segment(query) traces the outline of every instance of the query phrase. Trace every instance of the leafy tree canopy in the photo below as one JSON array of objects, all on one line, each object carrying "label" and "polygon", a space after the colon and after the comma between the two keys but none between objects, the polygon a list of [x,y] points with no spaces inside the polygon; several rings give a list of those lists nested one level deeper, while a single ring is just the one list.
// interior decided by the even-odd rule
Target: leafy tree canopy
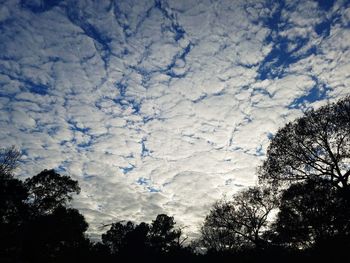
[{"label": "leafy tree canopy", "polygon": [[73,193],[79,194],[80,188],[77,181],[73,180],[68,176],[63,176],[57,173],[53,170],[45,170],[37,175],[27,179],[25,182],[25,186],[27,187],[29,194],[29,203],[33,209],[38,212],[43,214],[52,212],[56,208],[63,206],[69,201],[71,201]]},{"label": "leafy tree canopy", "polygon": [[350,96],[340,100],[336,103],[332,103],[315,110],[310,110],[305,113],[303,117],[289,123],[278,131],[272,140],[267,152],[267,158],[259,170],[260,180],[275,183],[283,181],[317,180],[321,179],[330,183],[338,188],[349,188],[350,165]]},{"label": "leafy tree canopy", "polygon": [[209,249],[214,251],[239,250],[250,247],[260,247],[264,244],[263,235],[269,224],[269,216],[274,209],[277,208],[278,203],[273,190],[266,188],[252,187],[235,194],[232,201],[221,200],[215,204],[206,218],[203,226],[201,230],[203,245]]},{"label": "leafy tree canopy", "polygon": [[183,240],[181,237],[182,234],[180,229],[176,228],[174,218],[161,213],[151,224],[143,223],[136,225],[130,221],[113,223],[108,231],[102,235],[102,241],[110,250],[113,255],[132,255],[136,248],[139,252],[139,255],[146,254],[160,254],[165,253],[180,247]]},{"label": "leafy tree canopy", "polygon": [[53,211],[52,213],[38,216],[35,218],[27,222],[24,228],[23,239],[24,244],[23,249],[23,258],[27,258],[32,262],[78,262],[78,258],[82,256],[76,254],[89,245],[89,241],[86,239],[84,234],[88,227],[88,225],[83,216],[82,216],[77,209],[67,208],[60,206]]},{"label": "leafy tree canopy", "polygon": [[[110,250],[112,254],[116,254],[121,253],[127,244],[126,243],[127,236],[133,231],[135,230],[135,224],[130,221],[126,222],[128,223],[120,222],[114,223],[112,224],[110,229],[104,234],[102,234],[102,241]],[[148,232],[149,231],[147,231],[146,236]]]},{"label": "leafy tree canopy", "polygon": [[276,233],[276,242],[289,247],[299,248],[309,248],[335,238],[350,237],[350,224],[349,220],[350,216],[350,199],[341,191],[324,182],[308,181],[302,183],[292,184],[282,195],[280,208],[277,219],[272,228]]},{"label": "leafy tree canopy", "polygon": [[175,228],[175,223],[174,218],[169,216],[165,214],[159,214],[154,221],[152,221],[150,232],[150,240],[151,246],[160,252],[166,252],[172,249],[177,247],[181,245],[182,240],[180,239],[182,234],[181,229]]}]

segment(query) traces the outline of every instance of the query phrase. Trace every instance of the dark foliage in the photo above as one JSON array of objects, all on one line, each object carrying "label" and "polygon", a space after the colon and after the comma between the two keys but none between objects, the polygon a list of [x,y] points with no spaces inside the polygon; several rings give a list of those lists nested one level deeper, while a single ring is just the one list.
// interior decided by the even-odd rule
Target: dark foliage
[{"label": "dark foliage", "polygon": [[257,248],[261,248],[267,245],[267,243],[263,236],[264,232],[268,229],[268,217],[273,210],[277,208],[278,202],[273,190],[266,188],[251,187],[234,195],[232,201],[223,200],[216,203],[206,218],[201,230],[202,237],[201,244],[208,249],[214,251],[240,251],[246,249]]},{"label": "dark foliage", "polygon": [[296,248],[310,248],[319,246],[331,240],[334,242],[338,239],[343,240],[350,237],[350,201],[346,193],[322,182],[310,181],[293,185],[283,193],[281,203],[280,210],[276,221],[273,228],[276,234],[276,238],[275,242],[279,243],[285,246]]},{"label": "dark foliage", "polygon": [[14,178],[8,174],[0,175],[0,258],[16,258],[19,252],[19,246],[17,245],[21,243],[21,227],[28,216],[28,206],[24,203],[28,196],[27,189],[23,186],[22,181]]},{"label": "dark foliage", "polygon": [[129,221],[127,222],[121,222],[113,223],[108,231],[102,235],[102,243],[109,248],[111,255],[117,258],[127,259],[156,258],[162,257],[169,253],[179,253],[182,249],[181,244],[183,240],[181,237],[181,230],[176,228],[174,218],[161,213],[151,224],[148,224],[143,222],[137,225]]},{"label": "dark foliage", "polygon": [[[134,236],[137,234],[133,233],[135,231],[135,227],[134,223],[130,222],[125,223],[121,222],[113,223],[110,228],[106,233],[102,235],[102,241],[105,246],[109,248],[111,255],[125,254],[126,252],[125,250],[131,245],[134,240],[129,236]],[[143,237],[139,237],[138,240],[142,239],[146,240],[146,237],[148,233],[148,228],[146,232],[147,233],[143,233]],[[145,242],[141,244],[141,246],[145,246]],[[137,229],[136,232],[138,232]]]},{"label": "dark foliage", "polygon": [[149,235],[149,241],[150,245],[156,252],[161,253],[165,253],[176,249],[180,247],[182,242],[181,237],[182,233],[180,229],[175,229],[175,222],[173,217],[170,217],[164,214],[159,214],[156,218],[152,223],[150,228]]},{"label": "dark foliage", "polygon": [[82,254],[79,255],[79,251],[86,249],[89,245],[89,241],[85,238],[84,233],[87,229],[88,225],[82,215],[75,209],[61,207],[57,207],[51,214],[45,215],[41,215],[27,222],[26,223],[23,228],[24,233],[23,240],[23,258],[28,260],[31,262],[61,262],[79,260]]},{"label": "dark foliage", "polygon": [[24,183],[25,187],[27,188],[29,193],[28,204],[34,209],[35,213],[46,214],[51,212],[55,209],[61,206],[65,206],[67,202],[71,201],[72,197],[72,194],[76,193],[77,194],[81,191],[77,181],[72,180],[69,176],[63,176],[57,173],[53,170],[45,170],[38,174],[28,179]]},{"label": "dark foliage", "polygon": [[349,183],[350,169],[349,170],[350,152],[350,95],[336,103],[329,104],[316,110],[310,110],[302,117],[294,121],[289,123],[284,127],[280,129],[272,140],[267,152],[267,158],[260,169],[260,180],[274,183],[278,183],[282,181],[319,180],[324,180],[339,188],[347,188]]},{"label": "dark foliage", "polygon": [[20,158],[20,152],[13,147],[5,148],[0,149],[0,259],[6,262],[18,257],[19,247],[18,245],[21,241],[20,228],[27,215],[28,210],[25,201],[28,197],[28,193],[22,182],[13,176],[13,172],[18,165],[18,162]]}]

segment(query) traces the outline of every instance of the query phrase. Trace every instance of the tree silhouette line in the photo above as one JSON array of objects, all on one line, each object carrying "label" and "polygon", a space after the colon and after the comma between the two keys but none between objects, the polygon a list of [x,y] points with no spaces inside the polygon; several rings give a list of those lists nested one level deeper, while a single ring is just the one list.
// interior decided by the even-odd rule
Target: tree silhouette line
[{"label": "tree silhouette line", "polygon": [[236,193],[231,199],[218,200],[211,208],[203,222],[198,239],[190,241],[185,237],[181,228],[177,227],[174,218],[165,214],[159,214],[151,223],[124,221],[117,222],[104,226],[108,229],[97,242],[90,241],[86,234],[88,224],[78,210],[69,206],[74,194],[79,194],[80,190],[79,183],[68,176],[58,174],[55,170],[45,170],[36,175],[25,180],[17,179],[14,173],[22,154],[14,147],[0,148],[0,262],[135,262],[139,261],[166,262],[258,262],[264,261],[277,262],[289,262],[317,260],[321,261],[347,258],[350,245],[350,95],[334,103],[330,103],[316,110],[312,109],[305,112],[303,116],[287,124],[276,132],[268,148],[266,158],[258,170],[259,184]]}]

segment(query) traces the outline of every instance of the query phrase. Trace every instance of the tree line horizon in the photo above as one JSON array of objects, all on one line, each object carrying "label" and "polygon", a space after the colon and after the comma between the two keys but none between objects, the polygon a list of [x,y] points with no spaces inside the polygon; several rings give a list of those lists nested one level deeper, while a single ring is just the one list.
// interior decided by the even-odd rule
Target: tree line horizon
[{"label": "tree line horizon", "polygon": [[86,233],[88,225],[83,215],[76,209],[69,206],[74,194],[80,194],[79,182],[66,175],[61,175],[53,169],[45,170],[25,180],[21,180],[15,176],[14,172],[19,163],[21,152],[14,147],[0,148],[0,262],[130,262],[150,260],[155,262],[259,262],[267,260],[271,262],[283,261],[287,262],[340,259],[348,254],[350,243],[350,95],[317,109],[309,109],[300,117],[280,128],[270,142],[265,159],[258,169],[258,184],[239,191],[229,199],[221,199],[214,203],[201,226],[199,238],[188,243],[181,227],[177,227],[174,217],[159,213],[151,223],[126,221],[121,221],[103,226],[108,230],[101,235],[101,240],[96,242],[89,239]]}]

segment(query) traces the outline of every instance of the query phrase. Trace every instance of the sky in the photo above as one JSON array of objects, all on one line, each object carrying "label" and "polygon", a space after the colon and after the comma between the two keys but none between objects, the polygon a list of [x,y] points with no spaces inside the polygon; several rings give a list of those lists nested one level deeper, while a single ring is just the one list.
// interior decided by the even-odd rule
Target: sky
[{"label": "sky", "polygon": [[172,216],[191,238],[198,236],[198,230],[213,202],[257,183],[256,171],[265,156],[270,140],[279,128],[298,117],[311,107],[315,108],[350,94],[350,1],[338,1],[192,0],[66,0],[0,0],[0,147],[15,145],[23,154],[18,176],[24,178],[35,175],[44,169],[54,169],[79,181],[82,191],[71,204],[82,212],[90,225],[89,236],[96,237],[105,230],[100,225],[122,220],[149,222],[162,212]]}]

